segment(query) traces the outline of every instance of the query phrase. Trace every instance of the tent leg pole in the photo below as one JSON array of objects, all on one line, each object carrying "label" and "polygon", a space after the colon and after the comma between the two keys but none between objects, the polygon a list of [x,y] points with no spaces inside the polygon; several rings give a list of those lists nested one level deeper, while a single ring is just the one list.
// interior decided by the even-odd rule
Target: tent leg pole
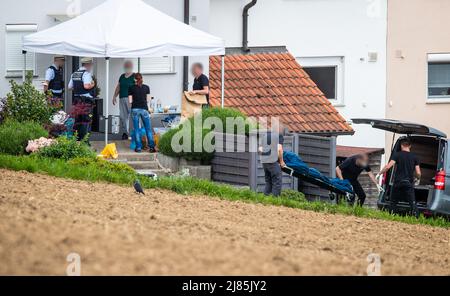
[{"label": "tent leg pole", "polygon": [[221,60],[222,65],[221,68],[221,107],[224,108],[225,106],[225,57],[226,56],[222,55]]},{"label": "tent leg pole", "polygon": [[27,51],[22,51],[23,57],[23,70],[22,77],[23,83],[25,82],[26,78],[26,70],[27,60],[27,56],[26,58]]},{"label": "tent leg pole", "polygon": [[138,73],[141,73],[141,58],[138,58]]},{"label": "tent leg pole", "polygon": [[110,59],[108,58],[106,58],[106,81],[105,100],[105,146],[108,145],[109,125],[109,85],[110,65]]}]

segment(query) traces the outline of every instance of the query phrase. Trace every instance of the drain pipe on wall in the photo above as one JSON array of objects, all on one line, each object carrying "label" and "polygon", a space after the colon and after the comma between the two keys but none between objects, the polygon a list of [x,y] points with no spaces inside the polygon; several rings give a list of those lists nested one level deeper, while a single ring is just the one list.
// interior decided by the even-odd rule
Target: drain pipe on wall
[{"label": "drain pipe on wall", "polygon": [[249,52],[250,50],[248,44],[248,21],[249,13],[248,13],[251,8],[257,4],[257,0],[253,0],[245,6],[243,10],[243,41],[242,48],[243,52]]},{"label": "drain pipe on wall", "polygon": [[[189,57],[185,56],[184,58],[183,56],[183,89],[184,91],[188,91],[189,87]],[[190,24],[190,0],[184,0],[184,23],[188,25]]]}]

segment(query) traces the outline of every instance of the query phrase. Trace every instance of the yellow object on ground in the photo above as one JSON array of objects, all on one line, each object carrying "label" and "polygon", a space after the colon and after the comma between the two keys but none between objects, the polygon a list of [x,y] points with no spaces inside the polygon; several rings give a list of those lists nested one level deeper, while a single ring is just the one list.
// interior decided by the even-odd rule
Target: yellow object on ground
[{"label": "yellow object on ground", "polygon": [[111,159],[109,158],[116,159],[119,157],[118,152],[116,146],[116,144],[112,143],[113,144],[108,144],[101,153],[101,156],[106,159]]}]

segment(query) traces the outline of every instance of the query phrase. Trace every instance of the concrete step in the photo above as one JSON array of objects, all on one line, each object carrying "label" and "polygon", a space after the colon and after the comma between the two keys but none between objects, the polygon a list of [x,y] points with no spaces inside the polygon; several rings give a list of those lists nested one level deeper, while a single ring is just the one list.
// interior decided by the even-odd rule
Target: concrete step
[{"label": "concrete step", "polygon": [[130,152],[119,153],[119,157],[118,160],[121,161],[127,162],[142,161],[155,161],[156,159],[156,154],[152,154],[144,151],[145,152],[140,153]]},{"label": "concrete step", "polygon": [[128,161],[124,163],[126,163],[130,166],[136,170],[154,170],[159,169],[159,166],[157,162],[155,161]]},{"label": "concrete step", "polygon": [[[119,153],[123,153],[132,152],[130,149],[130,141],[112,141],[109,143],[114,143]],[[91,141],[91,148],[97,152],[98,153],[99,153],[103,150],[105,146],[105,142],[103,141]]]},{"label": "concrete step", "polygon": [[146,176],[151,177],[155,175],[159,177],[163,177],[168,175],[168,173],[166,171],[158,169],[154,169],[156,170],[136,170],[136,171],[139,175],[143,175]]}]

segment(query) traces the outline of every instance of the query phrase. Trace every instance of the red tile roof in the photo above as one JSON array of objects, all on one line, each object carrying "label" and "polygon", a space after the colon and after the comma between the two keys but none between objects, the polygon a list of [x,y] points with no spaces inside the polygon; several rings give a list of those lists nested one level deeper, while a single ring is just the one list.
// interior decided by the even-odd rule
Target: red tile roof
[{"label": "red tile roof", "polygon": [[[292,132],[297,132],[317,134],[354,134],[353,130],[346,121],[331,104],[290,53],[275,53],[271,54],[261,53],[263,54],[231,55],[225,57],[225,106],[238,109],[249,116],[258,117],[279,117],[281,122]],[[210,85],[211,91],[210,96],[211,106],[221,106],[221,57],[214,56],[210,58]]]},{"label": "red tile roof", "polygon": [[386,152],[383,148],[368,148],[362,147],[342,146],[337,146],[336,149],[336,155],[337,157],[346,158],[356,155],[361,154],[367,154],[369,155],[378,153],[383,154]]}]

